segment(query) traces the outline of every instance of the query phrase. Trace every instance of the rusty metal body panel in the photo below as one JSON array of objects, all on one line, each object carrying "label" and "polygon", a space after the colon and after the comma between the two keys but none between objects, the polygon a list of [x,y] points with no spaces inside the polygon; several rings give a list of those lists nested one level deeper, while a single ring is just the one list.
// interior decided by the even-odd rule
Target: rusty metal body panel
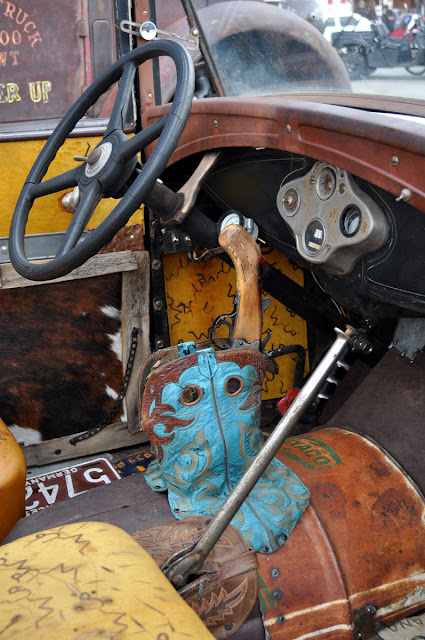
[{"label": "rusty metal body panel", "polygon": [[[408,187],[413,194],[408,202],[425,213],[425,190],[423,184],[423,177],[425,169],[425,136],[423,127],[378,113],[362,111],[352,108],[321,104],[290,98],[267,97],[255,98],[215,98],[194,101],[188,123],[171,161],[176,162],[192,154],[216,148],[243,147],[261,147],[289,151],[334,164],[398,196],[403,188]],[[166,113],[169,107],[160,106],[147,110],[144,115],[144,126]],[[392,161],[393,156],[397,157],[397,166]]]},{"label": "rusty metal body panel", "polygon": [[20,0],[16,3],[4,2],[0,8],[0,41],[2,45],[0,73],[0,122],[16,122],[28,120],[39,120],[61,117],[79,96],[86,81],[84,38],[79,36],[78,30],[85,16],[81,3],[76,1],[61,3],[49,0],[36,4],[27,0]]},{"label": "rusty metal body panel", "polygon": [[[53,0],[45,0],[41,3],[34,3],[27,0],[19,0],[19,2],[3,2],[0,7],[0,123],[6,123],[4,129],[9,132],[11,124],[34,122],[33,129],[37,129],[36,122],[61,118],[91,82],[116,60],[116,49],[114,19],[114,5],[112,1],[87,0],[58,3]],[[108,106],[103,106],[109,96],[105,95],[89,115],[94,117],[109,115]]]},{"label": "rusty metal body panel", "polygon": [[425,603],[425,514],[423,497],[416,486],[391,457],[375,442],[354,432],[333,428],[326,428],[301,436],[290,438],[283,445],[278,456],[285,464],[289,464],[310,490],[310,506],[285,545],[271,556],[259,556],[265,625],[271,639],[293,639],[314,634],[314,638],[357,638],[359,633],[365,634],[423,608]]}]

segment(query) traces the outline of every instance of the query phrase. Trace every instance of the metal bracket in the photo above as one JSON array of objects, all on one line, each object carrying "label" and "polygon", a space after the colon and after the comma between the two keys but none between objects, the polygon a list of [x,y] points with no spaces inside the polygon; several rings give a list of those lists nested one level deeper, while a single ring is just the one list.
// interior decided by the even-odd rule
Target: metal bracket
[{"label": "metal bracket", "polygon": [[[25,252],[29,260],[37,260],[54,258],[55,257],[65,235],[65,232],[53,232],[51,233],[32,234],[26,235],[24,240]],[[10,263],[9,250],[9,237],[0,237],[0,264]],[[78,242],[84,241],[82,240],[91,233],[84,231]]]},{"label": "metal bracket", "polygon": [[193,51],[197,50],[199,47],[199,35],[197,29],[192,29],[192,36],[183,36],[179,34],[158,29],[154,22],[150,21],[146,21],[142,23],[138,23],[127,20],[122,20],[120,23],[120,30],[135,36],[140,37],[146,41],[158,40],[158,34],[184,42],[187,49]]}]

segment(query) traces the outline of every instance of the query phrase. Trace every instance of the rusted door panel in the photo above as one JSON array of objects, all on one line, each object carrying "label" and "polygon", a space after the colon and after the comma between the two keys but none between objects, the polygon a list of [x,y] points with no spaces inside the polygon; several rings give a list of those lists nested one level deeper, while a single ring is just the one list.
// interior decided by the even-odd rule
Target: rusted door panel
[{"label": "rusted door panel", "polygon": [[0,5],[0,123],[57,119],[62,117],[92,80],[116,59],[113,0],[102,1],[94,0],[71,0],[59,3],[53,0],[34,3],[29,0],[10,1],[4,0]]},{"label": "rusted door panel", "polygon": [[0,122],[11,122],[57,118],[61,117],[80,94],[86,80],[85,57],[85,41],[87,34],[84,25],[84,14],[79,1],[74,0],[64,3],[48,0],[36,4],[28,0],[19,0],[19,4],[5,1],[0,6]]}]

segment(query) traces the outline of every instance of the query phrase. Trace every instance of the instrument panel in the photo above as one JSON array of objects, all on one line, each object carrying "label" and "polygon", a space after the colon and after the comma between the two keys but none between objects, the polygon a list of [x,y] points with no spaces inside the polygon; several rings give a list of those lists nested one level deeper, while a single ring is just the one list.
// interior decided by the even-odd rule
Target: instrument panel
[{"label": "instrument panel", "polygon": [[276,202],[279,213],[290,228],[295,237],[297,250],[302,258],[312,263],[320,265],[324,271],[337,275],[349,274],[360,257],[377,250],[387,241],[389,229],[385,214],[376,202],[360,188],[348,172],[324,162],[317,162],[306,175],[284,183],[278,191]]}]

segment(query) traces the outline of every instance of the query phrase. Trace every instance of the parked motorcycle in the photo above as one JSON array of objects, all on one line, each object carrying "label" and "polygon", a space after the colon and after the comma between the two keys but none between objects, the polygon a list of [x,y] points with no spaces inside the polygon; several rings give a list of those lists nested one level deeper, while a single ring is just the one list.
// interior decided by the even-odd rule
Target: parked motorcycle
[{"label": "parked motorcycle", "polygon": [[425,72],[425,36],[422,31],[416,30],[411,39],[401,39],[392,37],[387,27],[383,24],[371,23],[371,31],[348,31],[344,30],[332,34],[331,42],[338,52],[345,64],[352,80],[367,77],[378,68],[385,68],[404,67],[411,73],[417,75]]}]

